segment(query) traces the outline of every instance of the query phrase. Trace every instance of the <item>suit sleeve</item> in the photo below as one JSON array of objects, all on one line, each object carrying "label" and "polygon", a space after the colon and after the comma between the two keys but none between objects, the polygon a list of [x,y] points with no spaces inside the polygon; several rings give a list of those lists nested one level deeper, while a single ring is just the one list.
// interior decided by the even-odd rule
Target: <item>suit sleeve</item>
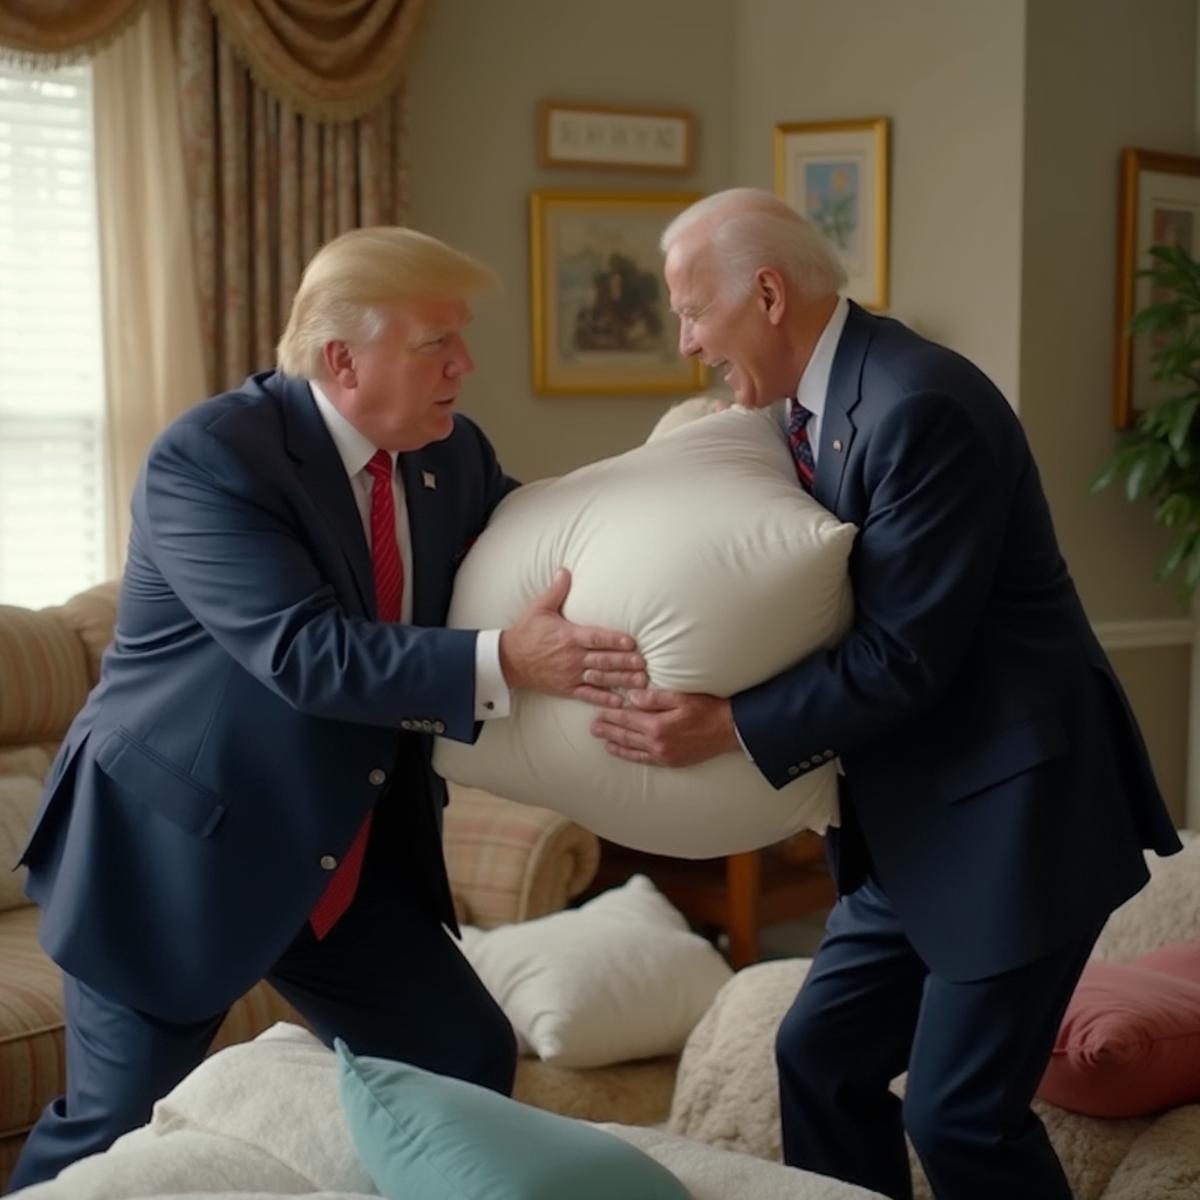
[{"label": "suit sleeve", "polygon": [[[176,425],[154,445],[140,483],[148,529],[131,546],[131,569],[137,553],[144,552],[195,619],[239,665],[297,709],[311,715],[394,728],[406,718],[440,721],[447,737],[474,741],[473,701],[476,633],[378,622],[346,614],[298,528],[298,518],[282,487],[214,434],[192,425]],[[489,498],[502,485],[495,476],[485,481]]]},{"label": "suit sleeve", "polygon": [[864,479],[870,491],[869,507],[852,552],[850,569],[855,591],[855,621],[849,634],[837,647],[809,656],[791,669],[733,698],[734,721],[745,746],[766,779],[781,788],[809,765],[860,748],[933,706],[953,678],[973,637],[993,584],[1005,529],[1008,501],[1016,481],[1005,478],[986,439],[964,407],[949,395],[925,393],[906,397],[879,423],[865,452]]}]

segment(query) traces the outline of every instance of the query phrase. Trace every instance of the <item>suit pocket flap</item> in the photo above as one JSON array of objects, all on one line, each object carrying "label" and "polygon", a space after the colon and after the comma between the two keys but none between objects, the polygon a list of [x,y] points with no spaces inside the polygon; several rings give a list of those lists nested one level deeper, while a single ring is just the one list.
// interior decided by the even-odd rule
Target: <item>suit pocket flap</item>
[{"label": "suit pocket flap", "polygon": [[952,803],[1018,776],[1068,750],[1068,740],[1061,722],[1051,716],[1020,722],[1006,727],[985,741],[971,742],[946,754],[936,772],[944,800]]},{"label": "suit pocket flap", "polygon": [[217,796],[134,740],[124,729],[118,729],[107,738],[96,757],[97,766],[116,783],[127,790],[151,810],[196,835],[206,838],[214,831],[225,811]]}]

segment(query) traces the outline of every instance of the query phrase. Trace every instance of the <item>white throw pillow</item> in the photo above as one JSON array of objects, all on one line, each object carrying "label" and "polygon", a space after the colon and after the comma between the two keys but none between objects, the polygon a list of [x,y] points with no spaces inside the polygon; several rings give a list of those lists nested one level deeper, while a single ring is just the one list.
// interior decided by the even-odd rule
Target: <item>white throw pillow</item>
[{"label": "white throw pillow", "polygon": [[464,932],[463,952],[516,1030],[519,1038],[542,1060],[566,1067],[593,1067],[677,1053],[732,972],[722,957],[704,938],[690,932],[685,919],[645,876],[635,875],[624,886],[605,892],[576,909],[486,931]]},{"label": "white throw pillow", "polygon": [[[783,432],[770,413],[733,409],[694,422],[650,443],[556,479],[527,485],[506,498],[460,567],[447,624],[459,628],[506,628],[548,585],[559,566],[570,568],[574,581],[563,612],[572,621],[626,631],[637,640],[654,687],[729,696],[765,680],[814,651],[835,644],[849,628],[853,607],[846,567],[856,530],[832,516],[799,488]],[[518,691],[510,718],[487,721],[475,746],[439,739],[434,766],[445,778],[525,803],[553,808],[611,841],[643,850],[690,858],[715,857],[768,845],[808,826],[822,832],[836,810],[836,776],[832,762],[775,790],[740,750],[685,769],[650,768],[617,759],[589,732],[595,709],[576,701]]]}]

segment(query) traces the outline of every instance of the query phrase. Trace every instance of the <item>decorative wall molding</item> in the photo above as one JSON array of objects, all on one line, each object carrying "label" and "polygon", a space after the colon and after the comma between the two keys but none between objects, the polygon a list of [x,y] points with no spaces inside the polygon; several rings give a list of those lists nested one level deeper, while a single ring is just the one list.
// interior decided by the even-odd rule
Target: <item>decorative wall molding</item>
[{"label": "decorative wall molding", "polygon": [[1189,618],[1120,621],[1102,621],[1093,624],[1093,629],[1105,650],[1121,650],[1159,648],[1191,645],[1197,640],[1196,622]]}]

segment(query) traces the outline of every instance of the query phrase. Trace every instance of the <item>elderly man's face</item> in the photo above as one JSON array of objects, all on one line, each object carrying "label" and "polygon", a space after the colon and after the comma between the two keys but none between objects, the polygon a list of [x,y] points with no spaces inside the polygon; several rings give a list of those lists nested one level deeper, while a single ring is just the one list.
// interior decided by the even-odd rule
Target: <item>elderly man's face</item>
[{"label": "elderly man's face", "polygon": [[724,378],[739,405],[755,408],[765,407],[790,394],[799,380],[791,377],[793,368],[776,323],[769,318],[764,301],[757,288],[734,299],[722,294],[718,275],[698,235],[690,235],[674,243],[665,260],[664,273],[670,295],[670,304],[680,321],[679,347],[683,356],[698,357],[711,369],[723,369]]},{"label": "elderly man's face", "polygon": [[336,403],[343,415],[377,447],[392,451],[414,450],[449,436],[453,429],[453,415],[463,378],[475,369],[463,335],[471,315],[466,301],[428,298],[394,306],[388,310],[383,330],[369,343],[351,347],[353,386],[343,387]]}]

